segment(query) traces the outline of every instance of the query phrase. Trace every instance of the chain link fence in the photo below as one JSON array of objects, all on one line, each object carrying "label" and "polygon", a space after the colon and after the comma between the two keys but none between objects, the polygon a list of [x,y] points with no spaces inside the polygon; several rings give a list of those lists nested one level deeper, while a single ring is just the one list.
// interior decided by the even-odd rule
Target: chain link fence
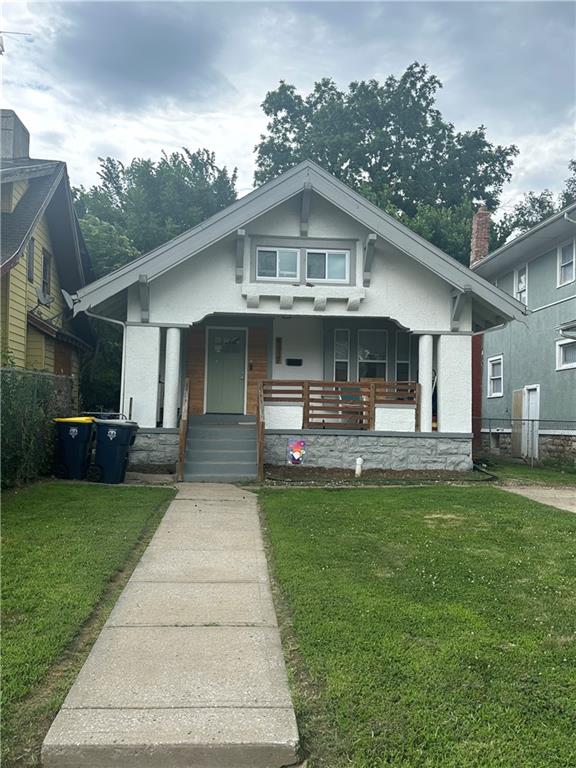
[{"label": "chain link fence", "polygon": [[529,464],[551,462],[576,465],[576,420],[528,419],[473,417],[474,452],[477,457],[485,456],[522,459]]}]

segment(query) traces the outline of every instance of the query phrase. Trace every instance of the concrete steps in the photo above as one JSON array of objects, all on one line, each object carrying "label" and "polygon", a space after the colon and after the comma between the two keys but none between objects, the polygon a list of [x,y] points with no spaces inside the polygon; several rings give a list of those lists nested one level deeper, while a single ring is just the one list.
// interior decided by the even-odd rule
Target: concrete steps
[{"label": "concrete steps", "polygon": [[257,479],[257,436],[255,422],[247,417],[213,417],[191,421],[188,430],[184,469],[184,480],[191,482],[199,481],[206,482],[229,482]]}]

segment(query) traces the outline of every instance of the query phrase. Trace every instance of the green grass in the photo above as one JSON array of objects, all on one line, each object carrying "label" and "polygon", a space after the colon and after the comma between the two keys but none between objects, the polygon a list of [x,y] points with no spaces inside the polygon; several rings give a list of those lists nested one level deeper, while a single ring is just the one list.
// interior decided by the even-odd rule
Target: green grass
[{"label": "green grass", "polygon": [[[113,487],[88,484],[47,482],[4,494],[2,508],[2,646],[3,758],[13,764],[15,744],[24,725],[27,699],[33,696],[88,620],[143,536],[155,529],[167,502],[173,497],[174,490],[164,488]],[[44,715],[58,706],[64,692],[52,681],[48,704],[44,703]]]},{"label": "green grass", "polygon": [[576,517],[491,487],[443,487],[428,488],[264,491],[260,494],[280,597],[278,603],[301,733],[312,768],[565,768],[576,765]]},{"label": "green grass", "polygon": [[497,476],[498,480],[525,484],[529,485],[572,486],[576,487],[576,467],[545,466],[539,465],[531,466],[526,464],[501,460],[496,462],[488,467],[488,471]]}]

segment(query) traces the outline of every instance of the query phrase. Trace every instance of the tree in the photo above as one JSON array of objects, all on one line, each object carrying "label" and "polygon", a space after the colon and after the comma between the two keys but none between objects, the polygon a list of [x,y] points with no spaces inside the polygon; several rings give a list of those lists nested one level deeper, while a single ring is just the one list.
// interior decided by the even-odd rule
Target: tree
[{"label": "tree", "polygon": [[99,183],[88,190],[82,187],[75,190],[76,208],[80,219],[91,215],[115,227],[120,234],[126,236],[133,247],[140,253],[145,253],[203,221],[235,200],[236,168],[230,174],[226,167],[221,168],[217,166],[214,154],[205,149],[194,152],[184,149],[169,155],[164,152],[158,163],[149,159],[135,158],[127,166],[112,157],[100,158]]},{"label": "tree", "polygon": [[281,80],[279,87],[266,95],[262,107],[269,120],[267,130],[256,147],[257,159],[256,182],[266,182],[306,158],[317,161],[324,168],[357,190],[369,188],[372,196],[381,205],[409,217],[415,217],[421,205],[457,209],[464,201],[483,202],[491,211],[497,207],[503,184],[510,179],[513,161],[518,152],[515,146],[495,146],[487,140],[484,125],[471,131],[457,132],[435,106],[436,94],[442,83],[423,66],[416,62],[411,64],[400,78],[389,76],[382,85],[375,80],[352,82],[346,92],[339,90],[333,80],[326,78],[316,83],[311,93],[304,97],[293,86]]},{"label": "tree", "polygon": [[550,190],[546,189],[539,193],[531,192],[526,193],[515,205],[510,213],[505,213],[494,227],[498,244],[502,244],[512,237],[527,231],[540,223],[550,216],[576,201],[576,160],[571,160],[568,165],[571,174],[565,181],[565,188],[556,198]]}]

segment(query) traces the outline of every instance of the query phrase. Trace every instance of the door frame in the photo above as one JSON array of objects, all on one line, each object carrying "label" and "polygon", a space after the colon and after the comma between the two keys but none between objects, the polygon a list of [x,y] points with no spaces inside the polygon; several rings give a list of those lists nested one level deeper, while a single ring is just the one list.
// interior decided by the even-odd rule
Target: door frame
[{"label": "door frame", "polygon": [[207,414],[207,400],[208,378],[208,358],[209,352],[208,339],[210,330],[222,330],[241,331],[244,333],[245,341],[244,370],[243,410],[241,415],[246,415],[247,398],[248,358],[248,327],[240,326],[218,326],[210,325],[205,327],[204,344],[204,397],[203,408],[204,414]]},{"label": "door frame", "polygon": [[[522,455],[527,458],[538,460],[539,456],[539,431],[540,409],[540,384],[535,385],[527,385],[522,388],[524,394],[523,399],[522,418],[527,421],[529,418],[529,392],[537,392],[537,418],[533,420],[537,423],[532,425],[526,423],[523,424],[522,435]],[[529,455],[529,443],[531,443],[532,455]],[[530,431],[531,436],[529,441]]]}]

